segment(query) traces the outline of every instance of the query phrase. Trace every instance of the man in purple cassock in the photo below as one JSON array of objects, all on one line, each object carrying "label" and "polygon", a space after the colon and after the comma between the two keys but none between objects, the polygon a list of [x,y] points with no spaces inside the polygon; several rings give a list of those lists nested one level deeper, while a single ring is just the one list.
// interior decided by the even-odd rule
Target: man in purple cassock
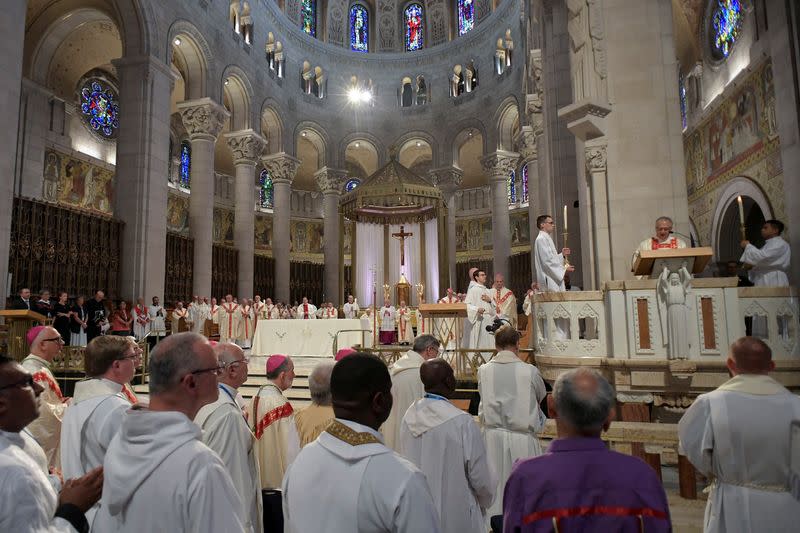
[{"label": "man in purple cassock", "polygon": [[552,397],[547,398],[549,411],[556,419],[558,438],[552,442],[546,454],[517,462],[505,487],[503,532],[508,533],[611,531],[623,533],[672,531],[665,492],[654,470],[640,459],[609,450],[599,436],[609,428],[614,412],[613,408],[615,396],[613,388],[597,371],[585,368],[578,368],[561,374],[555,383]]}]

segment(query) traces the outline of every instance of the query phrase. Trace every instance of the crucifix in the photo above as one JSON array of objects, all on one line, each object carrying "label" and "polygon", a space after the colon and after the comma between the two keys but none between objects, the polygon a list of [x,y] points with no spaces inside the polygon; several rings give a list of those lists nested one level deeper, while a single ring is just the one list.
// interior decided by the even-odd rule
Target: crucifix
[{"label": "crucifix", "polygon": [[403,266],[405,265],[404,260],[404,243],[405,239],[413,235],[413,233],[409,232],[408,233],[404,232],[404,226],[401,224],[399,233],[391,233],[392,237],[398,238],[400,242],[400,265]]}]

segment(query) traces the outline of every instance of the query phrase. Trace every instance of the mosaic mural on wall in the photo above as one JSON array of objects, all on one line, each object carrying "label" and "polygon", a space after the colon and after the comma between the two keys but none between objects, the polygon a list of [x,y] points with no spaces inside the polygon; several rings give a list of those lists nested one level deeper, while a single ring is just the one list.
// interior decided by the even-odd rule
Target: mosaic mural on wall
[{"label": "mosaic mural on wall", "polygon": [[212,228],[213,240],[214,244],[223,244],[232,245],[234,240],[234,219],[235,215],[233,210],[217,207],[215,207],[213,213],[213,224]]},{"label": "mosaic mural on wall", "polygon": [[291,258],[294,260],[301,261],[324,262],[322,243],[323,243],[323,221],[295,220],[290,221],[290,246]]},{"label": "mosaic mural on wall", "polygon": [[45,152],[43,183],[43,199],[74,207],[82,208],[109,215],[113,215],[114,171],[76,158],[48,148]]},{"label": "mosaic mural on wall", "polygon": [[169,194],[167,205],[167,231],[184,234],[189,234],[189,197],[175,194]]},{"label": "mosaic mural on wall", "polygon": [[255,242],[255,248],[257,252],[268,252],[270,253],[261,255],[271,255],[273,235],[273,222],[271,216],[256,214],[255,219],[255,226],[254,230]]},{"label": "mosaic mural on wall", "polygon": [[480,216],[482,217],[465,218],[456,220],[456,247],[457,257],[472,258],[477,258],[485,256],[490,256],[492,252],[492,225],[491,216]]},{"label": "mosaic mural on wall", "polygon": [[512,250],[516,251],[517,247],[524,247],[529,248],[530,244],[530,236],[529,215],[527,209],[521,209],[510,212],[510,219],[511,241]]}]

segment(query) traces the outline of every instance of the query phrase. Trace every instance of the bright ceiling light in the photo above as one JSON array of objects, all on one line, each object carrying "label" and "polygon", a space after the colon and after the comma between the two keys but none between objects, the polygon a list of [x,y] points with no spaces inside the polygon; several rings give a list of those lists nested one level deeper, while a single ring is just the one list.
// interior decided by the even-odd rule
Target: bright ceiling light
[{"label": "bright ceiling light", "polygon": [[348,100],[352,103],[369,103],[372,99],[372,94],[369,90],[361,88],[353,87],[347,91]]},{"label": "bright ceiling light", "polygon": [[175,46],[179,46],[181,45],[181,41],[179,37],[178,39],[177,36],[174,40],[174,44]]}]

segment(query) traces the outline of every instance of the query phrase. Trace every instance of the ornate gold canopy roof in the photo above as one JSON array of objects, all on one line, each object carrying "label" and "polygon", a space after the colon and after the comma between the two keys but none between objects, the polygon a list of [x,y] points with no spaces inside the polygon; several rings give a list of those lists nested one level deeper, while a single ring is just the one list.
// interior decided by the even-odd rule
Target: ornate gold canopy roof
[{"label": "ornate gold canopy roof", "polygon": [[429,181],[413,172],[392,157],[390,161],[354,189],[340,197],[340,210],[346,218],[353,221],[386,224],[419,223],[437,217],[443,205],[442,192]]}]

